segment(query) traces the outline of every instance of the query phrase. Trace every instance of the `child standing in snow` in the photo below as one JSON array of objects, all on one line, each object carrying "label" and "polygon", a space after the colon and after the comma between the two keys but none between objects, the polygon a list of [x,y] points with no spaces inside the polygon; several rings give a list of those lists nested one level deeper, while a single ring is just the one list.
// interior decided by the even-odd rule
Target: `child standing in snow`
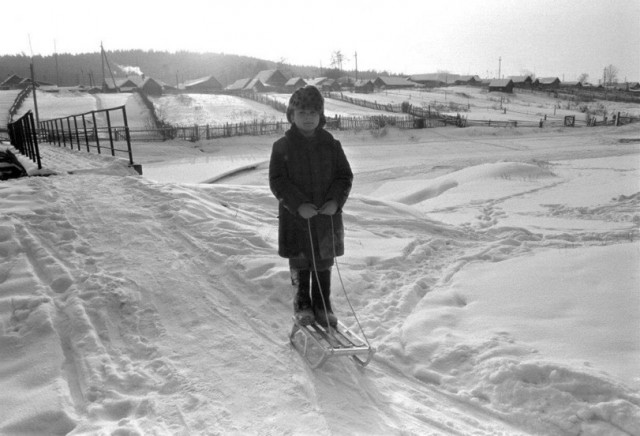
[{"label": "child standing in snow", "polygon": [[324,100],[319,90],[311,85],[296,90],[291,96],[286,114],[291,126],[284,136],[273,144],[269,170],[270,189],[279,201],[279,255],[288,259],[297,290],[294,300],[294,313],[300,324],[307,325],[316,322],[323,326],[337,326],[337,319],[332,310],[330,301],[331,271],[335,256],[344,255],[344,234],[342,211],[351,189],[353,176],[350,166],[339,141],[323,128],[326,122],[324,114]]}]

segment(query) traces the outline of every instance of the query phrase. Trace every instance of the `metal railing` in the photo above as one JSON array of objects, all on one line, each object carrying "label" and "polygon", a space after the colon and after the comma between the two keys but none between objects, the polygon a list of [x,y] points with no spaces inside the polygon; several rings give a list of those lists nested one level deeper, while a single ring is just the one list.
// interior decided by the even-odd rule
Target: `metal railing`
[{"label": "metal railing", "polygon": [[[39,123],[41,136],[49,143],[56,144],[61,147],[68,147],[80,151],[84,149],[88,152],[94,151],[101,155],[103,152],[110,153],[112,157],[126,155],[130,165],[141,174],[141,169],[139,165],[134,164],[131,143],[131,138],[125,106],[120,106],[113,108],[98,110],[75,115],[42,121]],[[126,148],[116,145],[124,138]]]},{"label": "metal railing", "polygon": [[26,114],[14,122],[8,124],[8,130],[11,144],[23,154],[37,164],[38,169],[42,169],[37,135],[33,114],[30,110]]}]

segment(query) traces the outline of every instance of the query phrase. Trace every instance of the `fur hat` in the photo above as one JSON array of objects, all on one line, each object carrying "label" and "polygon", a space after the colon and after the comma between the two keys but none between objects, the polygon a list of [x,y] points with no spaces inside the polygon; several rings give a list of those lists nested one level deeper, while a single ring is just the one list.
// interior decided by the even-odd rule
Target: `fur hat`
[{"label": "fur hat", "polygon": [[306,87],[300,88],[293,93],[289,101],[286,113],[288,121],[293,124],[293,113],[294,109],[310,109],[318,111],[321,117],[321,125],[323,125],[324,115],[324,99],[321,93],[315,86],[308,85]]}]

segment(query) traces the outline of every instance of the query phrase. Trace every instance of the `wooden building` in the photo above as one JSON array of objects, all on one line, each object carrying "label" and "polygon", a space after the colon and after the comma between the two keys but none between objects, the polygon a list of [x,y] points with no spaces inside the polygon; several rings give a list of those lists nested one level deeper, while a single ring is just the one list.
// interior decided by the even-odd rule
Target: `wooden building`
[{"label": "wooden building", "polygon": [[264,85],[266,89],[275,91],[280,90],[284,90],[286,84],[288,80],[286,76],[281,72],[276,69],[274,70],[263,70],[253,77],[253,81],[260,81],[262,85]]},{"label": "wooden building", "polygon": [[453,83],[454,85],[465,86],[480,86],[482,83],[481,79],[476,75],[459,75],[461,76],[453,77]]},{"label": "wooden building", "polygon": [[373,82],[369,79],[365,80],[358,80],[355,84],[355,92],[358,93],[365,93],[363,94],[373,93],[375,88]]},{"label": "wooden building", "polygon": [[305,80],[300,77],[295,77],[290,79],[285,83],[285,87],[288,92],[293,92],[298,89],[304,87],[307,83]]},{"label": "wooden building", "polygon": [[543,78],[539,78],[534,81],[533,86],[540,89],[557,89],[560,85],[560,79],[556,77],[545,77]]},{"label": "wooden building", "polygon": [[225,87],[224,90],[229,93],[239,93],[246,87],[249,82],[251,82],[251,78],[241,78],[243,79],[239,79]]},{"label": "wooden building", "polygon": [[489,92],[498,92],[513,93],[514,84],[513,80],[509,79],[495,79],[490,82],[489,87]]},{"label": "wooden building", "polygon": [[11,89],[16,89],[20,87],[20,83],[24,80],[23,78],[14,74],[12,74],[7,76],[7,78],[0,83],[0,89],[6,90]]},{"label": "wooden building", "polygon": [[207,76],[201,78],[192,80],[185,82],[181,88],[188,92],[197,93],[211,93],[220,91],[223,88],[220,82],[213,76]]},{"label": "wooden building", "polygon": [[415,83],[422,85],[426,87],[438,87],[445,86],[452,83],[455,77],[451,74],[445,73],[429,73],[427,74],[420,74],[409,76],[408,80]]},{"label": "wooden building", "polygon": [[513,81],[514,85],[514,88],[530,89],[532,87],[533,81],[530,75],[525,75],[523,76],[510,76],[509,78]]},{"label": "wooden building", "polygon": [[375,88],[382,89],[394,89],[411,88],[415,87],[415,83],[411,82],[404,77],[390,76],[378,76],[373,82]]}]

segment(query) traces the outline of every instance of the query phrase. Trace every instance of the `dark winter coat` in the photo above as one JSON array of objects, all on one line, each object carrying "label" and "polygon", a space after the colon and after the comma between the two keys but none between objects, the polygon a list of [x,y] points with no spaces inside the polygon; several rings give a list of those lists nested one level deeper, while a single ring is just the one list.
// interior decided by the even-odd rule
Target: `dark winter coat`
[{"label": "dark winter coat", "polygon": [[[313,139],[306,139],[294,125],[284,136],[273,144],[269,170],[270,189],[279,201],[279,256],[287,258],[297,258],[303,256],[311,260],[311,244],[308,227],[310,222],[316,259],[328,259],[344,254],[344,231],[342,215],[342,208],[348,197],[352,186],[353,174],[340,142],[324,129],[318,129]],[[318,209],[328,200],[336,200],[339,210],[332,216],[318,214],[307,221],[296,212],[302,203],[313,203]]]}]

